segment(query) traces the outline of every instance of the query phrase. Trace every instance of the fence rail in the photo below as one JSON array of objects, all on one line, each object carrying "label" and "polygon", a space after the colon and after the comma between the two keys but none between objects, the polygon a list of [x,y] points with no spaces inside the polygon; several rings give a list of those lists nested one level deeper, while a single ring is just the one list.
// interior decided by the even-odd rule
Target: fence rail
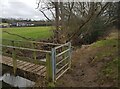
[{"label": "fence rail", "polygon": [[50,45],[59,46],[64,44],[57,44],[53,43],[43,42],[32,41],[22,40],[18,40],[6,39],[0,39],[3,41],[11,41],[20,42],[31,43],[35,44],[33,43],[39,44],[43,44]]},{"label": "fence rail", "polygon": [[[0,47],[4,48],[3,49],[3,55],[8,53],[9,54],[10,54],[13,60],[13,64],[14,72],[15,72],[17,68],[17,64],[16,62],[17,60],[21,60],[34,63],[34,64],[43,65],[46,67],[46,77],[49,83],[49,84],[54,83],[65,73],[66,73],[69,68],[70,70],[71,62],[71,44],[70,42],[63,44],[46,43],[42,42],[28,41],[17,41],[13,40],[3,39],[3,41],[9,42],[13,44],[9,45],[8,45],[4,43],[5,44],[0,44]],[[54,45],[54,47],[51,47],[51,50],[44,50],[36,49],[34,44],[40,44]],[[19,42],[22,43],[27,42],[29,46],[29,43],[32,43],[33,45],[29,48],[17,46],[16,47],[15,42]],[[25,51],[29,51],[28,54],[29,55],[30,55],[30,57],[33,57],[31,58],[29,58],[29,56],[26,57],[28,58],[22,56],[26,54],[23,52]],[[39,54],[44,53],[45,56],[44,57],[45,61],[41,60],[41,57],[38,56],[44,56]],[[24,50],[24,51],[20,51],[23,50]],[[21,56],[20,54],[21,52]],[[6,54],[5,56],[7,56]],[[9,51],[11,52],[8,52]]]},{"label": "fence rail", "polygon": [[5,45],[0,45],[2,47],[10,48],[17,49],[25,50],[32,51],[40,52],[47,53],[51,53],[51,51],[44,50],[40,50],[28,48],[18,47]]}]

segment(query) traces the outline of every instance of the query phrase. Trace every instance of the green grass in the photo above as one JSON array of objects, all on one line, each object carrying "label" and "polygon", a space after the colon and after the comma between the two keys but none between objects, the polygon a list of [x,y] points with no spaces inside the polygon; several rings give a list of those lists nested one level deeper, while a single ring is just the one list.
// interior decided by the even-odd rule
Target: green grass
[{"label": "green grass", "polygon": [[114,45],[118,46],[118,39],[109,39],[105,40],[102,40],[98,41],[91,45],[94,47],[99,47],[110,46],[114,46]]},{"label": "green grass", "polygon": [[103,57],[111,56],[115,55],[118,51],[118,40],[116,39],[109,39],[105,40],[97,41],[96,43],[92,44],[92,47],[95,48],[99,48],[99,50],[100,51],[96,52],[96,59],[93,60],[99,60],[105,58]]},{"label": "green grass", "polygon": [[[2,31],[6,31],[10,33],[17,34],[24,37],[29,38],[31,38],[33,40],[45,39],[50,38],[51,35],[52,37],[52,33],[53,34],[50,26],[46,27],[22,27],[8,28],[3,28]],[[23,38],[13,35],[11,35],[7,33],[2,32],[2,38],[8,39],[21,40],[25,40]]]},{"label": "green grass", "polygon": [[[118,52],[118,48],[119,44],[118,44],[120,41],[117,37],[118,36],[114,37],[111,37],[110,35],[110,38],[105,40],[101,40],[96,42],[91,45],[92,47],[93,48],[99,50],[96,52],[95,59],[94,57],[93,62],[99,62],[97,63],[101,62],[105,63],[104,64],[102,68],[99,76],[101,76],[99,80],[103,82],[104,79],[104,82],[109,81],[107,80],[114,82],[112,81],[117,81],[118,75],[118,67],[120,67],[120,64]],[[116,34],[117,36],[117,33]]]}]

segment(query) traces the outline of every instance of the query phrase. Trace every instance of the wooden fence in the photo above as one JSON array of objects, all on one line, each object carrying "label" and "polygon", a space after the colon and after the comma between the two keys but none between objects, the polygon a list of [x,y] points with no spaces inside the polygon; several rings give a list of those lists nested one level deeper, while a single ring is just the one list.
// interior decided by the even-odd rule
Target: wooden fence
[{"label": "wooden fence", "polygon": [[25,61],[39,65],[42,65],[46,67],[46,77],[48,81],[49,86],[50,86],[56,82],[71,66],[71,44],[70,42],[63,44],[58,44],[42,42],[30,41],[19,41],[6,39],[2,39],[2,44],[0,45],[2,48],[2,55],[11,57],[13,60],[13,64],[14,72],[16,71],[17,67],[16,60],[20,60]]}]

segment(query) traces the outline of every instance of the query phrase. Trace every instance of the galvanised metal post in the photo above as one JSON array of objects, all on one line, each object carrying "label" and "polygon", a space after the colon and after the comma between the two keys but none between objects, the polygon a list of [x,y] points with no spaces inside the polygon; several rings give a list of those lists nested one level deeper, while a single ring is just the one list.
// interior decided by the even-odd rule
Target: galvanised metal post
[{"label": "galvanised metal post", "polygon": [[71,42],[69,42],[68,46],[69,44],[69,66],[71,69],[71,53],[72,51],[71,46]]}]

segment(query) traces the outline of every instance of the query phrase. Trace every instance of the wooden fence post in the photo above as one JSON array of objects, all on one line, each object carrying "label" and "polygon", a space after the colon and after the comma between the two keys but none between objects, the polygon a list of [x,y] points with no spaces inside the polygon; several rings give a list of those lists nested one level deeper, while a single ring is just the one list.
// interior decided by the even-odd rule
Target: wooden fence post
[{"label": "wooden fence post", "polygon": [[[13,70],[14,74],[16,74],[17,64],[16,56],[15,49],[14,47],[12,53],[13,65]],[[12,45],[14,46],[14,41],[12,41]]]},{"label": "wooden fence post", "polygon": [[54,87],[55,86],[54,83],[53,78],[53,74],[52,63],[51,54],[50,53],[46,53],[46,68],[47,76],[46,74],[48,82],[48,87]]},{"label": "wooden fence post", "polygon": [[[34,50],[33,53],[34,62],[37,63],[36,56],[36,52]],[[32,43],[32,48],[35,49],[35,43]]]}]

